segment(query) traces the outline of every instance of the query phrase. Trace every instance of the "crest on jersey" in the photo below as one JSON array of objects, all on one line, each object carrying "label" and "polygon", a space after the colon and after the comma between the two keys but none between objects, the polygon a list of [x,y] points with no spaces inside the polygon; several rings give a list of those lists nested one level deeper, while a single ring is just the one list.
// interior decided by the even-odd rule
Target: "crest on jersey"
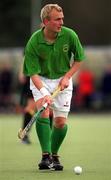
[{"label": "crest on jersey", "polygon": [[69,47],[68,44],[64,44],[63,47],[63,52],[68,52]]}]

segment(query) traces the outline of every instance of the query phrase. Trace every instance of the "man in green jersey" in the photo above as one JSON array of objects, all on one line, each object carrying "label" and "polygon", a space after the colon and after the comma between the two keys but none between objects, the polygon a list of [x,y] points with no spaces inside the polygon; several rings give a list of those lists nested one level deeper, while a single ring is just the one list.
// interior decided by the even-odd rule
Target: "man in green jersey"
[{"label": "man in green jersey", "polygon": [[[37,109],[41,107],[45,103],[47,102],[49,106],[46,109],[36,121],[36,130],[39,141],[41,146],[42,154],[42,159],[38,166],[39,166],[39,169],[48,169],[52,168],[55,170],[63,170],[63,165],[60,164],[58,153],[60,147],[66,135],[67,131],[67,117],[70,110],[70,105],[72,94],[72,77],[77,71],[80,68],[81,62],[84,58],[84,54],[82,46],[76,33],[71,29],[63,26],[63,21],[64,17],[62,8],[56,4],[47,4],[42,8],[41,12],[42,28],[34,33],[29,40],[27,44],[25,49],[24,68],[24,74],[30,77],[30,88],[32,91],[33,96],[36,103]],[[52,101],[51,94],[57,86],[61,86],[61,91],[57,97]],[[50,109],[54,110],[53,111],[53,130],[50,129],[50,120],[49,122]],[[74,58],[74,62],[70,67],[72,54]]]}]

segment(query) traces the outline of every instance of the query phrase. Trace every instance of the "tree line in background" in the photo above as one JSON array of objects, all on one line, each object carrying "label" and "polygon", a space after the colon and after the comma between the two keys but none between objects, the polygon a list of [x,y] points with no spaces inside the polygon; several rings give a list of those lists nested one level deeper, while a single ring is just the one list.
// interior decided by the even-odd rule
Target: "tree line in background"
[{"label": "tree line in background", "polygon": [[[41,6],[43,6],[48,3],[57,3],[61,6],[63,7],[65,16],[65,22],[64,20],[65,25],[72,28],[78,33],[80,38],[84,45],[111,45],[111,25],[110,21],[111,13],[110,6],[111,8],[111,1],[101,0],[95,0],[91,1],[87,0],[82,1],[80,0],[71,0],[67,1],[61,0],[37,0],[37,5],[38,3],[39,5],[41,1]],[[31,15],[31,11],[31,7],[35,2],[32,0],[3,0],[5,1],[0,1],[0,47],[19,47],[19,46],[23,47],[26,43],[28,39],[31,34],[31,19],[32,19]],[[35,7],[35,12],[39,9]],[[35,21],[37,20],[33,17]],[[36,12],[35,15],[36,17]]]},{"label": "tree line in background", "polygon": [[24,46],[26,43],[30,35],[30,4],[31,4],[29,0],[10,0],[2,0],[4,1],[0,1],[0,47],[14,47]]}]

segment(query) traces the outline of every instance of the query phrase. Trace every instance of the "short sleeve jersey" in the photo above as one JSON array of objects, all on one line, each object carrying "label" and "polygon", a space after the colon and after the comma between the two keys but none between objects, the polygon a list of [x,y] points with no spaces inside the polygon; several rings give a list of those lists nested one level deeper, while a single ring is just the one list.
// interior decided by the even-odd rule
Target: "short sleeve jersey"
[{"label": "short sleeve jersey", "polygon": [[68,72],[70,68],[70,61],[73,53],[74,59],[74,60],[79,62],[83,60],[84,60],[84,51],[79,39],[76,33],[71,29],[66,27],[62,27],[61,32],[59,32],[57,37],[54,43],[49,43],[44,39],[43,30],[44,29],[41,29],[37,31],[32,35],[27,44],[25,49],[24,66],[24,74],[27,76],[31,76],[37,74],[50,79],[56,79],[61,77],[65,75],[64,74]]}]

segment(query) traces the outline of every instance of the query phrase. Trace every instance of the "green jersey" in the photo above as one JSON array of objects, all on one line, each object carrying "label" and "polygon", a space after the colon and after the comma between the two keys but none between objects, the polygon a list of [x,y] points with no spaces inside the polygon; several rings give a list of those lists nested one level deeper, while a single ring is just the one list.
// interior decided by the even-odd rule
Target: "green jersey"
[{"label": "green jersey", "polygon": [[68,72],[70,68],[70,62],[72,54],[73,54],[74,58],[74,60],[79,62],[83,60],[84,58],[84,52],[81,44],[77,35],[72,29],[64,27],[62,27],[61,32],[59,32],[57,37],[54,43],[48,43],[45,39],[44,40],[43,29],[41,29],[37,31],[32,35],[27,44],[25,49],[24,66],[24,74],[27,76],[31,76],[37,74],[50,79],[56,79],[61,77],[65,75],[64,74]]}]

